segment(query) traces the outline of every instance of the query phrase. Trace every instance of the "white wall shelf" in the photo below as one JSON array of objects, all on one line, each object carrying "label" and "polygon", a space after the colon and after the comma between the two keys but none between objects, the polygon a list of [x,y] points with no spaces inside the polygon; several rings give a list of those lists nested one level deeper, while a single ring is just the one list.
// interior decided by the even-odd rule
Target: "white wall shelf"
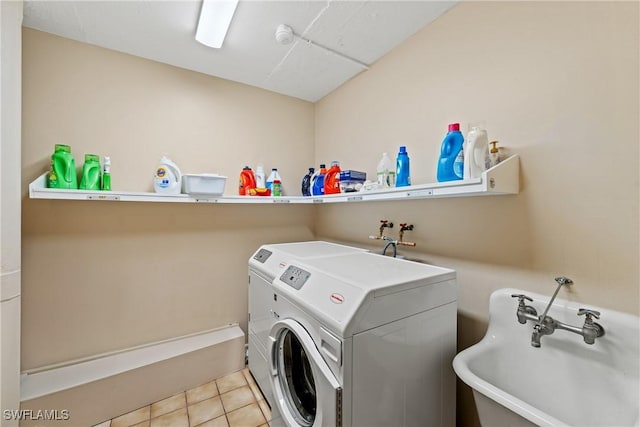
[{"label": "white wall shelf", "polygon": [[218,196],[210,198],[195,198],[186,194],[172,195],[165,195],[149,192],[111,191],[96,191],[46,188],[47,172],[41,175],[29,185],[29,198],[34,199],[90,200],[141,202],[200,203],[249,204],[310,204],[377,201],[386,201],[430,198],[517,194],[519,190],[519,155],[513,155],[487,171],[483,172],[482,177],[474,179],[415,185],[374,191],[347,193],[332,195],[307,197],[297,196],[269,197],[249,196]]}]

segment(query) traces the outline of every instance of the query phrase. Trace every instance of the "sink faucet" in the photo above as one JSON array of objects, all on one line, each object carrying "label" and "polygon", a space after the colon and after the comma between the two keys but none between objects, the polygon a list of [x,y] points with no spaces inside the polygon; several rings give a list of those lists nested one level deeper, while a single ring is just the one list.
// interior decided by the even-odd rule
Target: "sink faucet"
[{"label": "sink faucet", "polygon": [[580,308],[578,312],[578,316],[585,315],[585,322],[582,328],[582,334],[584,338],[585,343],[590,344],[594,344],[596,338],[603,336],[605,332],[602,326],[595,322],[593,322],[593,317],[599,320],[600,316],[600,312],[594,310],[582,308]]},{"label": "sink faucet", "polygon": [[574,284],[572,280],[563,276],[554,278],[558,285],[554,293],[541,316],[540,316],[532,334],[531,343],[533,347],[540,348],[540,337],[543,335],[549,335],[553,333],[558,326],[556,321],[547,315],[547,314],[557,295],[561,287],[565,285],[569,285]]},{"label": "sink faucet", "polygon": [[531,298],[523,294],[513,294],[512,297],[518,298],[519,302],[517,310],[517,318],[519,323],[524,324],[529,320],[536,322],[531,338],[531,345],[536,348],[541,347],[540,340],[543,335],[550,335],[554,333],[556,329],[566,330],[583,336],[584,342],[591,345],[594,344],[596,338],[603,336],[605,332],[603,327],[597,323],[593,321],[593,317],[599,319],[600,313],[594,310],[582,308],[579,309],[578,316],[585,315],[585,321],[583,327],[578,327],[566,324],[556,320],[547,314],[557,295],[560,288],[565,285],[569,285],[573,283],[571,279],[564,277],[558,277],[555,279],[558,285],[555,292],[546,307],[542,315],[538,316],[535,308],[525,304],[525,300],[532,301]]},{"label": "sink faucet", "polygon": [[379,230],[379,234],[378,238],[381,239],[383,238],[384,228],[393,228],[394,223],[384,219],[379,221],[381,224]]},{"label": "sink faucet", "polygon": [[382,255],[386,255],[386,253],[389,247],[393,247],[393,257],[397,256],[397,245],[412,246],[416,246],[416,243],[403,241],[404,231],[408,231],[413,230],[414,225],[407,225],[406,223],[400,224],[399,239],[395,241],[393,238],[383,235],[384,231],[384,228],[393,228],[393,223],[386,220],[380,220],[381,223],[379,235],[377,236],[370,235],[368,238],[378,240],[383,240],[387,242],[382,250]]},{"label": "sink faucet", "polygon": [[413,230],[414,227],[413,224],[402,223],[398,225],[400,225],[399,236],[398,242],[403,242],[403,238],[404,234],[405,231],[409,231]]}]

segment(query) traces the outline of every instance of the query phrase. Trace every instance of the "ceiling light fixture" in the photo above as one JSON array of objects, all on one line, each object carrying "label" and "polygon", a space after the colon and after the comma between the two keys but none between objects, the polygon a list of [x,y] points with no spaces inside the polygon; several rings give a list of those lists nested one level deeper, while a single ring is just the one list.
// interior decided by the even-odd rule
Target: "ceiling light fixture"
[{"label": "ceiling light fixture", "polygon": [[238,0],[203,0],[202,6],[195,39],[199,42],[209,47],[216,48],[220,48],[223,43],[238,3]]}]

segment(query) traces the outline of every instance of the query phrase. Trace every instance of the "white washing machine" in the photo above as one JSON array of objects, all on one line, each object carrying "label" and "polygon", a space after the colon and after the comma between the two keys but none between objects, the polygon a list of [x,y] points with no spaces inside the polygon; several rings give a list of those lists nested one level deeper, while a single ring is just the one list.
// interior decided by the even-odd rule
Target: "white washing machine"
[{"label": "white washing machine", "polygon": [[267,401],[276,413],[273,396],[269,379],[269,361],[267,356],[269,333],[275,321],[273,306],[275,304],[272,282],[283,273],[287,265],[304,260],[348,254],[365,252],[366,250],[327,242],[318,241],[263,245],[258,250],[249,260],[249,280],[248,303],[249,318],[248,325],[248,360],[249,368]]},{"label": "white washing machine", "polygon": [[268,373],[273,420],[270,425],[303,426],[352,426],[356,427],[393,426],[455,426],[455,376],[451,364],[456,351],[456,327],[457,293],[454,271],[365,252],[335,256],[284,260],[273,282],[271,301],[271,326],[267,342]]}]

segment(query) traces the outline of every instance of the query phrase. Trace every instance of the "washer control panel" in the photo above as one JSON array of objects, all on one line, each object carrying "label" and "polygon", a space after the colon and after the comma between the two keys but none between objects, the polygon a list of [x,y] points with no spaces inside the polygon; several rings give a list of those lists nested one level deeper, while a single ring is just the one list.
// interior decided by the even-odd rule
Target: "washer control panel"
[{"label": "washer control panel", "polygon": [[260,249],[254,256],[253,259],[257,260],[258,262],[263,263],[272,255],[272,252],[268,250],[264,249]]},{"label": "washer control panel", "polygon": [[301,289],[301,288],[307,281],[311,274],[308,272],[300,268],[293,265],[289,265],[283,274],[281,275],[280,280],[285,283],[297,290]]}]

